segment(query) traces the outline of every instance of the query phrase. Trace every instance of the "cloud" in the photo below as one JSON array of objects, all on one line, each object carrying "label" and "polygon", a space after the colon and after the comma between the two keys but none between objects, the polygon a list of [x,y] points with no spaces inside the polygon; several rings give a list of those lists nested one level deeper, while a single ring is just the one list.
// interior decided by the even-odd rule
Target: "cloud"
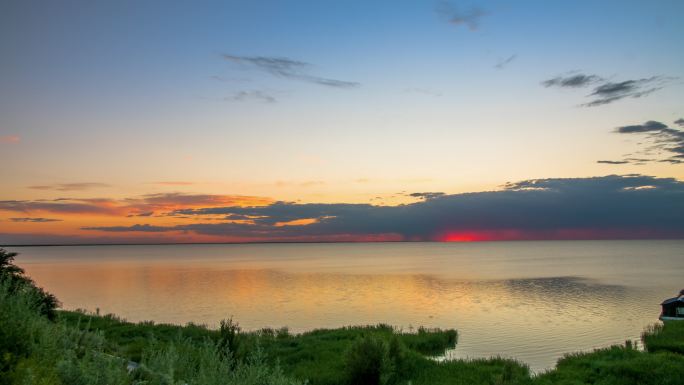
[{"label": "cloud", "polygon": [[121,226],[99,227],[83,227],[82,230],[96,230],[110,232],[165,232],[169,231],[167,227],[159,226],[155,226],[147,224],[137,224],[130,226]]},{"label": "cloud", "polygon": [[56,222],[63,221],[60,219],[45,218],[37,217],[17,217],[13,218],[8,218],[13,222],[24,222],[37,223]]},{"label": "cloud", "polygon": [[604,105],[626,98],[639,98],[650,94],[661,89],[670,78],[666,78],[659,76],[653,76],[653,77],[634,80],[630,80],[619,82],[608,82],[596,87],[589,96],[595,97],[594,100],[583,105],[589,107]]},{"label": "cloud", "polygon": [[505,59],[500,59],[495,66],[495,68],[501,70],[517,58],[517,56],[518,55],[514,54]]},{"label": "cloud", "polygon": [[596,162],[600,164],[614,164],[612,165],[627,164],[631,162],[625,160],[623,161],[602,160],[600,160]]},{"label": "cloud", "polygon": [[120,206],[119,208],[114,201],[106,199],[67,199],[61,198],[52,200],[18,200],[0,201],[0,211],[4,211],[28,213],[39,212],[63,214],[88,214],[111,215],[121,215],[123,212]]},{"label": "cloud", "polygon": [[413,193],[409,194],[409,196],[427,200],[441,197],[445,195],[445,193],[441,192],[416,192],[418,193]]},{"label": "cloud", "polygon": [[150,211],[146,212],[142,212],[130,214],[127,215],[127,217],[149,217],[154,215],[154,211]]},{"label": "cloud", "polygon": [[641,124],[623,126],[615,128],[614,132],[618,134],[627,134],[631,135],[636,134],[646,135],[646,148],[642,149],[639,153],[651,158],[641,158],[627,157],[618,161],[599,161],[599,163],[624,164],[628,163],[638,165],[653,162],[676,164],[680,164],[684,163],[684,131],[676,128],[672,128],[661,122],[652,120]]},{"label": "cloud", "polygon": [[71,183],[63,184],[45,185],[41,185],[27,186],[31,189],[42,190],[70,191],[74,191],[87,190],[96,188],[100,188],[111,187],[110,185],[102,183],[83,182],[85,183]]},{"label": "cloud", "polygon": [[312,75],[308,72],[312,65],[305,62],[282,57],[248,56],[240,56],[225,54],[222,56],[225,60],[239,64],[245,65],[270,74],[277,77],[291,79],[334,88],[354,88],[360,86],[361,83],[320,77]]},{"label": "cloud", "polygon": [[[480,240],[503,239],[650,238],[684,238],[684,183],[672,178],[660,178],[638,175],[611,175],[603,177],[564,179],[536,179],[507,184],[499,191],[436,196],[416,203],[396,206],[375,206],[367,204],[302,204],[287,202],[278,202],[258,207],[220,207],[177,210],[174,214],[197,218],[200,222],[170,226],[155,226],[150,225],[86,227],[88,231],[116,232],[174,232],[229,237],[236,239],[271,241],[351,239],[366,239],[371,236],[377,239],[408,240],[454,240],[463,239]],[[209,215],[241,216],[251,218],[246,222],[201,222],[202,217]],[[287,222],[294,223],[288,226],[276,226]]]},{"label": "cloud", "polygon": [[680,119],[675,120],[674,123],[675,124],[681,127],[684,127],[684,118],[680,118]]},{"label": "cloud", "polygon": [[660,76],[654,76],[647,78],[628,80],[617,82],[609,81],[598,75],[589,75],[580,73],[566,76],[559,76],[543,81],[542,84],[546,87],[575,88],[580,88],[592,85],[596,85],[593,90],[587,97],[594,99],[579,106],[594,107],[609,104],[622,99],[629,98],[638,98],[646,96],[661,89],[676,78]]},{"label": "cloud", "polygon": [[276,98],[265,91],[257,90],[242,90],[229,97],[224,98],[224,100],[233,101],[258,101],[266,103],[273,103],[278,102]]},{"label": "cloud", "polygon": [[73,214],[87,214],[109,216],[146,216],[150,212],[157,212],[161,215],[177,210],[198,207],[229,206],[257,206],[272,203],[273,199],[261,197],[233,195],[194,194],[172,193],[160,193],[158,194],[149,194],[138,197],[120,199],[98,198],[83,199],[67,198],[36,200],[14,200],[0,201],[0,211],[31,213],[37,212],[44,213]]},{"label": "cloud", "polygon": [[448,23],[457,26],[465,26],[471,31],[475,31],[479,29],[480,19],[488,13],[478,7],[474,7],[467,11],[462,11],[453,5],[443,1],[437,8],[437,12],[445,17]]},{"label": "cloud", "polygon": [[0,143],[10,144],[15,143],[19,143],[20,141],[20,137],[15,135],[9,135],[7,136],[0,136]]},{"label": "cloud", "polygon": [[648,132],[661,131],[667,128],[667,125],[656,121],[648,121],[643,124],[639,125],[631,125],[619,127],[614,130],[618,133],[639,133]]},{"label": "cloud", "polygon": [[559,76],[543,81],[542,84],[546,87],[558,87],[575,88],[584,87],[598,82],[602,82],[604,79],[597,75],[575,74],[576,75],[564,76]]}]

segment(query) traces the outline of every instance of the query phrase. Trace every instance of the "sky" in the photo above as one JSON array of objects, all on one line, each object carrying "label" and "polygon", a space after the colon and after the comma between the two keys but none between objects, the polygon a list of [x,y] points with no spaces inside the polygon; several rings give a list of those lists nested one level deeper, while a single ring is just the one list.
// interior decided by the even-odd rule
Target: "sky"
[{"label": "sky", "polygon": [[7,0],[0,7],[0,244],[303,241],[470,241],[540,239],[684,238],[684,30],[682,1],[478,1],[474,2],[406,1],[59,1]]}]

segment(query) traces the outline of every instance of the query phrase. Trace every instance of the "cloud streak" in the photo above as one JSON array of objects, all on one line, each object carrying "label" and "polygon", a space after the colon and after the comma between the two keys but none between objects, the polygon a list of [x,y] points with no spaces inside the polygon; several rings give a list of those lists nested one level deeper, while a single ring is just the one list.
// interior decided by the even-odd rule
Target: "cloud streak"
[{"label": "cloud streak", "polygon": [[229,97],[224,98],[224,100],[233,101],[243,102],[248,101],[257,101],[265,103],[273,103],[277,102],[277,99],[266,91],[258,90],[243,90],[237,92],[233,95]]},{"label": "cloud streak", "polygon": [[487,12],[478,7],[474,7],[469,10],[465,11],[460,10],[455,6],[446,2],[439,4],[437,11],[438,13],[445,17],[448,23],[457,26],[462,26],[467,27],[468,30],[472,31],[476,31],[479,29],[481,18],[487,15]]},{"label": "cloud streak", "polygon": [[637,135],[644,135],[647,142],[646,148],[642,149],[639,153],[651,158],[635,158],[627,157],[618,161],[599,161],[599,163],[618,164],[643,164],[651,162],[657,162],[675,164],[680,164],[684,163],[684,132],[680,129],[671,127],[661,122],[652,120],[640,124],[617,127],[614,132],[618,134]]},{"label": "cloud streak", "polygon": [[102,183],[86,182],[81,183],[70,183],[62,184],[44,185],[40,185],[28,186],[29,189],[42,190],[70,191],[77,191],[88,190],[96,188],[102,188],[111,187],[111,185]]},{"label": "cloud streak", "polygon": [[359,82],[346,81],[316,76],[308,73],[312,66],[310,63],[305,62],[282,57],[252,56],[241,56],[226,54],[221,56],[227,61],[246,66],[267,73],[276,77],[306,82],[322,86],[336,88],[355,88],[360,86]]},{"label": "cloud streak", "polygon": [[505,68],[507,66],[517,58],[517,56],[515,53],[507,58],[499,60],[495,66],[495,68],[500,70]]},{"label": "cloud streak", "polygon": [[63,220],[59,219],[47,218],[37,217],[16,217],[12,218],[8,218],[13,222],[27,223],[25,222],[33,223],[42,223],[55,222],[59,222]]},{"label": "cloud streak", "polygon": [[609,81],[600,76],[579,73],[565,76],[559,76],[543,81],[542,85],[546,87],[569,88],[582,88],[590,86],[594,87],[591,93],[586,96],[593,100],[579,105],[585,107],[596,107],[612,103],[627,98],[640,98],[646,96],[663,88],[663,87],[676,78],[660,76],[654,76],[647,78],[635,79],[616,82]]},{"label": "cloud streak", "polygon": [[559,76],[543,81],[542,84],[546,87],[557,87],[576,88],[585,87],[589,85],[604,81],[604,79],[597,75],[575,74],[576,75],[564,76]]},{"label": "cloud streak", "polygon": [[172,193],[161,193],[157,194],[149,194],[138,197],[121,199],[99,198],[80,199],[76,198],[66,198],[39,200],[12,200],[0,201],[0,211],[28,213],[48,213],[78,215],[120,216],[141,216],[164,215],[175,210],[199,207],[228,206],[258,206],[272,203],[273,199],[260,197],[231,195],[194,194]]}]

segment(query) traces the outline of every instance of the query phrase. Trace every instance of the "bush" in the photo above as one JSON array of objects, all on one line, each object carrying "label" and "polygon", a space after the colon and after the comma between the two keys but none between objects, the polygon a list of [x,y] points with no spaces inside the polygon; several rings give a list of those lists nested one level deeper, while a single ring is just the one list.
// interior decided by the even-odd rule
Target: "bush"
[{"label": "bush", "polygon": [[4,358],[2,371],[0,375],[0,384],[20,383],[25,384],[100,384],[123,385],[129,383],[123,360],[103,352],[104,339],[101,333],[83,332],[58,323],[51,322],[40,313],[40,303],[36,299],[38,292],[26,283],[17,287],[17,282],[6,278],[0,281],[0,353]]},{"label": "bush", "polygon": [[346,366],[349,382],[351,385],[378,385],[388,383],[393,376],[394,369],[389,357],[388,347],[385,341],[378,337],[367,335],[356,340],[351,346],[346,356]]},{"label": "bush", "polygon": [[35,303],[37,311],[52,321],[56,319],[57,314],[56,309],[60,306],[59,302],[55,296],[36,286],[34,282],[24,274],[24,270],[14,264],[14,258],[19,254],[0,249],[0,279],[6,281],[8,286],[7,289],[14,293],[20,290],[29,291],[33,291],[34,295],[31,296],[31,300]]},{"label": "bush", "polygon": [[218,345],[218,349],[222,354],[227,355],[229,354],[237,358],[239,354],[238,351],[240,347],[240,333],[241,329],[238,323],[233,321],[232,316],[231,318],[222,320],[220,322]]}]

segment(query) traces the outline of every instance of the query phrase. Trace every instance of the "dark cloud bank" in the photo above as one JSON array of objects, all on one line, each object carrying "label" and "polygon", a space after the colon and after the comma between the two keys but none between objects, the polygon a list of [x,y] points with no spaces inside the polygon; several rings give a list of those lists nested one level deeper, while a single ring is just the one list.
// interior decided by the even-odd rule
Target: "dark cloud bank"
[{"label": "dark cloud bank", "polygon": [[[479,240],[495,239],[595,239],[626,238],[684,238],[684,183],[674,179],[636,175],[570,179],[539,179],[507,184],[499,191],[446,195],[435,193],[424,193],[415,195],[425,199],[416,203],[398,206],[375,206],[367,204],[302,204],[279,202],[259,207],[219,207],[175,210],[168,215],[195,218],[199,223],[170,226],[158,226],[140,224],[128,227],[116,226],[89,227],[84,230],[115,233],[146,232],[150,233],[181,232],[237,237],[252,240],[326,240],[337,239],[341,236],[354,236],[362,240],[374,235],[377,239],[406,240],[448,240],[451,234],[467,233],[479,235]],[[283,222],[313,218],[318,219],[314,224],[281,226]],[[214,217],[223,216],[224,222],[201,221],[203,217]],[[249,218],[249,223],[227,221]]]}]

